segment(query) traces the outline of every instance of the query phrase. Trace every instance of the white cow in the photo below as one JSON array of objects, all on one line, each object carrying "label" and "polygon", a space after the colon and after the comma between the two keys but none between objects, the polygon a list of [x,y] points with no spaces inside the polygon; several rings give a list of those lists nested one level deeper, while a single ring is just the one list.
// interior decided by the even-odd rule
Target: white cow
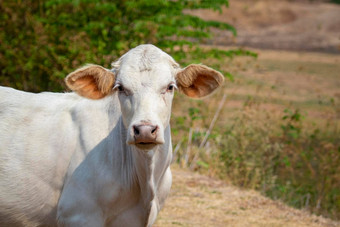
[{"label": "white cow", "polygon": [[183,69],[168,55],[153,45],[141,45],[129,51],[113,64],[113,69],[109,70],[97,65],[88,65],[75,71],[67,76],[66,81],[67,86],[76,93],[61,94],[49,93],[32,94],[4,87],[0,87],[0,226],[119,226],[152,226],[170,190],[172,178],[169,165],[172,159],[172,148],[169,122],[174,91],[177,88],[188,96],[198,98],[207,95],[223,83],[223,76],[218,72],[203,65],[190,65]]}]

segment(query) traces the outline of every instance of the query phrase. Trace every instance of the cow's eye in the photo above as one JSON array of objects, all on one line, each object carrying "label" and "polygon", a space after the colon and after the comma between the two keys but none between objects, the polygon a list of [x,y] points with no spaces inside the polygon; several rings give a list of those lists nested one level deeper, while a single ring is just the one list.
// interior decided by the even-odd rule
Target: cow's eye
[{"label": "cow's eye", "polygon": [[113,89],[116,89],[120,92],[125,92],[125,91],[124,87],[120,84],[116,84]]},{"label": "cow's eye", "polygon": [[124,87],[120,85],[117,87],[117,88],[119,92],[123,92],[124,91]]},{"label": "cow's eye", "polygon": [[168,91],[172,91],[177,88],[175,84],[169,84],[167,89]]}]

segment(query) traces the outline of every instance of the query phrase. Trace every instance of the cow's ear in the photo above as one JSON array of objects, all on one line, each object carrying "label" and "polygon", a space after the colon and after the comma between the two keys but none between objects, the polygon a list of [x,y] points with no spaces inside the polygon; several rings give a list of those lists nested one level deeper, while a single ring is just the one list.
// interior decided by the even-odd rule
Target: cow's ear
[{"label": "cow's ear", "polygon": [[223,83],[224,79],[223,75],[219,72],[215,70],[204,65],[192,64],[177,72],[176,77],[177,85],[180,91],[190,97],[194,98],[198,98],[203,97],[211,93]]},{"label": "cow's ear", "polygon": [[100,99],[108,95],[112,92],[112,88],[115,82],[115,77],[114,73],[98,65],[88,65],[78,69],[67,76],[65,80],[67,86],[73,91],[84,97],[91,99]]}]

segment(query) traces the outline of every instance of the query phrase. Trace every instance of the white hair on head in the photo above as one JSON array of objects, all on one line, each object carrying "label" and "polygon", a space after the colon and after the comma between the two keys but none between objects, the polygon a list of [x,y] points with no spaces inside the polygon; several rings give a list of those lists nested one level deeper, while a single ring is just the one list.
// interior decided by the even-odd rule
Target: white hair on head
[{"label": "white hair on head", "polygon": [[133,58],[133,60],[136,64],[134,65],[138,65],[138,69],[140,72],[145,71],[150,71],[155,64],[163,62],[165,58],[170,65],[171,65],[174,70],[174,74],[179,67],[180,67],[178,63],[170,56],[158,48],[152,45],[148,44],[144,44],[132,49],[127,53],[126,53],[118,59],[118,60],[111,63],[112,68],[111,71],[116,74],[119,70],[122,63],[126,60]]}]

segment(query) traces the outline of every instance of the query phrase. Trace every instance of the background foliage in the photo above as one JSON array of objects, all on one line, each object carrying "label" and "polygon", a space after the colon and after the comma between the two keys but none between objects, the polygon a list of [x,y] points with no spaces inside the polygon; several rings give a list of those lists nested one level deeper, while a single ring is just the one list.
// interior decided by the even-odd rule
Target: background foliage
[{"label": "background foliage", "polygon": [[[144,43],[151,43],[169,51],[178,60],[184,56],[183,46],[194,47],[197,42],[210,37],[209,29],[213,27],[221,29],[227,29],[236,35],[236,30],[228,24],[214,21],[205,21],[195,16],[183,14],[183,10],[187,9],[208,8],[221,11],[221,6],[229,4],[227,0],[206,1],[202,0],[186,0],[176,1],[154,0],[117,1],[101,0],[29,0],[25,1],[17,0],[6,0],[0,2],[0,83],[3,85],[34,92],[45,90],[59,91],[64,89],[63,77],[78,67],[86,63],[94,63],[109,67],[111,62],[129,49]],[[221,54],[231,55],[240,53],[239,51],[228,51]]]}]

